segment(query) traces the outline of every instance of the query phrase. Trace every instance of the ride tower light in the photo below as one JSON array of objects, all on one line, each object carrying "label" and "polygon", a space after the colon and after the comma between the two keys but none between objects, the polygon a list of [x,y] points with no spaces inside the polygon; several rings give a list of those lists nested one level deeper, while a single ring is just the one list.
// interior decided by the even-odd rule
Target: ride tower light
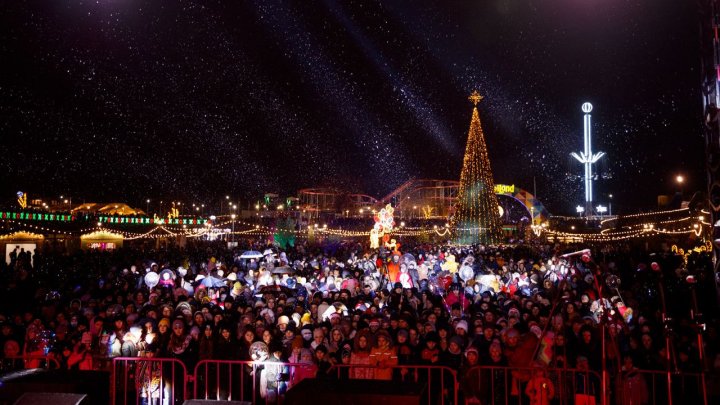
[{"label": "ride tower light", "polygon": [[606,154],[603,152],[598,152],[593,155],[591,143],[591,112],[593,108],[592,104],[588,102],[583,103],[581,108],[584,114],[584,151],[579,153],[573,152],[570,154],[581,163],[584,164],[585,169],[585,173],[584,177],[585,181],[585,210],[586,215],[591,215],[593,211],[592,180],[592,165]]}]

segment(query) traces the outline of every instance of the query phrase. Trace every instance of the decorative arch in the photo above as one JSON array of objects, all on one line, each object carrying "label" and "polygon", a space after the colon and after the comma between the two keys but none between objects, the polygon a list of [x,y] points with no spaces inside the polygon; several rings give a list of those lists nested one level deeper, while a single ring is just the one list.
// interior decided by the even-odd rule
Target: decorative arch
[{"label": "decorative arch", "polygon": [[495,184],[495,193],[512,197],[523,204],[532,218],[532,224],[539,224],[549,220],[550,214],[544,206],[534,195],[529,192],[514,185]]}]

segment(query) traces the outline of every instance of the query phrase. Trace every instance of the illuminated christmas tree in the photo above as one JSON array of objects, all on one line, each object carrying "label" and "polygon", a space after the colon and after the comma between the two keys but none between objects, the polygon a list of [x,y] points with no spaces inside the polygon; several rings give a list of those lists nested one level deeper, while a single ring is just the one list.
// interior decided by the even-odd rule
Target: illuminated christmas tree
[{"label": "illuminated christmas tree", "polygon": [[469,98],[474,105],[460,180],[458,201],[452,223],[456,243],[465,245],[478,243],[487,244],[498,244],[501,240],[501,228],[498,202],[494,189],[494,183],[487,149],[477,107],[478,102],[484,98],[475,90]]}]

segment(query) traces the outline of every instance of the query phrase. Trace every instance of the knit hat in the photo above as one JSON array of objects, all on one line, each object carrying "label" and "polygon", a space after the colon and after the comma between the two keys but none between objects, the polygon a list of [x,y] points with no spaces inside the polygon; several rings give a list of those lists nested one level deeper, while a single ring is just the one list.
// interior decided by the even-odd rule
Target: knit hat
[{"label": "knit hat", "polygon": [[376,340],[381,337],[382,337],[388,342],[391,347],[393,342],[393,341],[388,331],[387,331],[383,329],[381,330],[379,330],[376,335]]},{"label": "knit hat", "polygon": [[301,318],[301,322],[302,326],[313,323],[312,322],[311,317],[311,314],[309,313],[304,313]]},{"label": "knit hat", "polygon": [[461,336],[455,335],[449,339],[449,343],[456,343],[461,349],[463,346],[463,344],[464,342]]},{"label": "knit hat", "polygon": [[231,292],[232,295],[237,296],[241,294],[242,294],[242,286],[240,282],[239,281],[235,281],[234,285],[233,283],[233,288]]},{"label": "knit hat", "polygon": [[467,321],[463,320],[461,320],[456,324],[455,329],[462,329],[466,332],[468,332],[468,326]]},{"label": "knit hat", "polygon": [[477,347],[471,346],[467,349],[466,349],[465,353],[466,357],[470,352],[474,352],[477,356],[479,353]]},{"label": "knit hat", "polygon": [[305,325],[301,330],[301,335],[304,340],[312,340],[313,334],[313,329],[311,325]]},{"label": "knit hat", "polygon": [[409,332],[405,329],[399,329],[397,332],[397,336],[401,336],[402,335],[407,339],[409,336]]}]

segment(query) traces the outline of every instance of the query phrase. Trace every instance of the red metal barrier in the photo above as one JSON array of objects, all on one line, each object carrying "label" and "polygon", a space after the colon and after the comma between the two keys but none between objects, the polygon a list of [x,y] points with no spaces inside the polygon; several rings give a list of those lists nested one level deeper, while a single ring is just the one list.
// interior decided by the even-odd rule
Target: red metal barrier
[{"label": "red metal barrier", "polygon": [[312,365],[297,363],[283,363],[268,361],[259,362],[247,361],[203,360],[196,365],[194,372],[194,384],[193,399],[248,401],[254,403],[265,401],[267,403],[279,403],[287,390],[297,381],[296,377],[306,374],[316,367]]},{"label": "red metal barrier", "polygon": [[376,374],[377,370],[391,370],[391,380],[396,381],[402,381],[426,385],[426,394],[427,404],[458,404],[459,392],[458,393],[459,384],[457,371],[449,367],[424,365],[395,365],[383,367],[364,365],[339,364],[332,366],[327,373],[338,379],[352,378],[365,379],[379,379]]},{"label": "red metal barrier", "polygon": [[600,373],[594,371],[574,369],[500,367],[484,366],[476,366],[465,371],[460,377],[460,398],[463,403],[471,403],[476,400],[483,404],[495,405],[504,404],[543,403],[547,401],[557,404],[601,404],[602,380]]},{"label": "red metal barrier", "polygon": [[[112,368],[112,405],[141,404],[146,398],[151,403],[167,404],[180,403],[186,399],[196,399],[248,401],[254,403],[281,403],[284,393],[303,378],[315,377],[316,366],[296,363],[208,360],[198,362],[191,377],[182,362],[176,359],[144,358],[114,358]],[[538,396],[541,404],[544,397],[556,404],[602,404],[601,376],[598,372],[574,369],[530,368],[478,366],[460,371],[441,366],[396,365],[383,368],[367,365],[353,365],[339,364],[329,368],[323,377],[333,379],[377,379],[376,370],[383,370],[391,380],[423,384],[426,388],[422,403],[433,404],[466,404],[479,403],[491,405],[528,403],[532,396]],[[625,395],[635,395],[653,405],[669,403],[666,393],[667,372],[638,370],[633,373],[621,373],[615,376],[608,390],[607,402],[613,404],[629,403]],[[671,374],[674,403],[707,404],[704,375],[697,373]],[[648,396],[643,397],[643,385]],[[634,383],[627,384],[634,377]]]},{"label": "red metal barrier", "polygon": [[[622,372],[616,376],[613,381],[614,403],[623,403],[636,402],[638,398],[646,399],[646,403],[651,405],[672,404],[708,404],[708,397],[706,385],[706,375],[699,373],[672,373],[668,375],[667,371],[633,370],[633,373]],[[670,381],[672,392],[672,402],[669,401],[667,391],[668,377]]]},{"label": "red metal barrier", "polygon": [[118,357],[113,359],[112,366],[111,383],[112,405],[123,405],[149,403],[168,404],[181,403],[188,398],[188,374],[185,365],[177,359],[144,357]]}]

